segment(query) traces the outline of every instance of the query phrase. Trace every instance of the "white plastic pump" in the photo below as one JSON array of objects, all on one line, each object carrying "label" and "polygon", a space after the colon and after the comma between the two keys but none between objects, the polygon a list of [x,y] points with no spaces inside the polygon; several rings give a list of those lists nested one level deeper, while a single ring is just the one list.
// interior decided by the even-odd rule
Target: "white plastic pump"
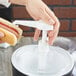
[{"label": "white plastic pump", "polygon": [[[19,20],[17,20],[13,23],[16,24],[20,24],[18,25],[22,24],[20,25],[31,27],[36,28],[40,30],[42,30],[42,38],[39,42],[38,47],[38,57],[39,55],[38,60],[38,67],[39,71],[42,71],[46,69],[46,64],[47,60],[46,62],[47,58],[47,55],[49,51],[50,47],[49,49],[49,44],[47,42],[47,33],[49,30],[53,30],[53,25],[49,25],[42,21],[43,20],[37,21],[25,21],[21,20],[23,21]],[[52,55],[53,55],[51,52],[51,57],[52,59]]]},{"label": "white plastic pump", "polygon": [[14,24],[16,24],[30,27],[37,28],[41,30],[42,30],[42,38],[39,42],[38,45],[29,45],[21,47],[14,52],[12,56],[12,63],[15,68],[24,74],[30,76],[62,76],[70,72],[74,66],[74,61],[69,53],[63,49],[59,47],[51,46],[47,43],[47,31],[49,30],[53,30],[53,25],[49,25],[44,22],[40,20],[41,21],[29,21],[21,20],[18,20],[14,21]]}]

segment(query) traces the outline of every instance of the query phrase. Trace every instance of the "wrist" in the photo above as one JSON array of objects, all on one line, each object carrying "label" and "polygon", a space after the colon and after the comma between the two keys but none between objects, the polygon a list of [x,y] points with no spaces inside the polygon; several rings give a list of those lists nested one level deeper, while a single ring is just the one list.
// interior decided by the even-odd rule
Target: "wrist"
[{"label": "wrist", "polygon": [[13,4],[23,5],[26,6],[28,2],[28,0],[9,0],[7,1]]},{"label": "wrist", "polygon": [[25,0],[25,6],[27,6],[29,2],[30,4],[31,2],[34,3],[32,2],[43,1],[41,0],[36,0],[38,1],[34,0]]}]

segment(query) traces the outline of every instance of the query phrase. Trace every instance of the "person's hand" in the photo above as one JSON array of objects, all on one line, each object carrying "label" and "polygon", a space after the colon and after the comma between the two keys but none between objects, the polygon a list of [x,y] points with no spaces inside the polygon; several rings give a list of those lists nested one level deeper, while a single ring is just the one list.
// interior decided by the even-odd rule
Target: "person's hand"
[{"label": "person's hand", "polygon": [[[1,31],[0,33],[0,39],[3,37],[4,37],[4,35]],[[0,41],[0,43],[3,43],[1,40]]]},{"label": "person's hand", "polygon": [[[54,30],[52,31],[48,31],[48,38],[49,38],[48,42],[51,46],[52,45],[54,41],[58,34],[60,24],[59,21],[55,15],[52,10],[50,10],[44,2],[40,0],[28,0],[27,5],[26,3],[26,8],[31,17],[35,19],[36,20],[42,20],[47,23],[54,26]],[[34,40],[38,40],[38,36],[39,37],[41,31],[37,29],[36,30],[34,36]]]}]

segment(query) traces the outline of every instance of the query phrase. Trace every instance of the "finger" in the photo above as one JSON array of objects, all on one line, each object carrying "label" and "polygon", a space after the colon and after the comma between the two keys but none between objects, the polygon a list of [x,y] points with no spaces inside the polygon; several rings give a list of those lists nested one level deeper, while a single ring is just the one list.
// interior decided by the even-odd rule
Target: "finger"
[{"label": "finger", "polygon": [[53,20],[56,20],[56,17],[54,13],[51,9],[46,6],[45,10],[49,16],[53,18]]},{"label": "finger", "polygon": [[45,10],[49,16],[53,18],[55,15],[53,11],[43,2],[45,9]]},{"label": "finger", "polygon": [[48,39],[49,37],[48,42],[51,46],[52,45],[58,34],[59,30],[60,29],[54,29],[53,31],[49,31],[48,34]]},{"label": "finger", "polygon": [[49,36],[49,42],[48,40],[49,45],[53,45],[54,42],[58,34],[58,32],[56,32],[51,36]]},{"label": "finger", "polygon": [[4,37],[4,35],[1,31],[0,34],[0,38]]},{"label": "finger", "polygon": [[57,29],[52,30],[54,31],[49,31],[48,36],[50,36],[50,37],[57,31],[59,30]]},{"label": "finger", "polygon": [[40,8],[41,18],[42,20],[48,24],[53,25],[55,23],[53,19],[48,15],[44,8]]},{"label": "finger", "polygon": [[37,29],[36,28],[34,36],[34,40],[37,41],[39,37],[41,31]]},{"label": "finger", "polygon": [[48,44],[51,45],[53,44],[54,40],[53,41],[54,37],[54,32],[50,31],[52,32],[49,32],[48,40]]},{"label": "finger", "polygon": [[49,42],[48,43],[49,45],[53,45],[54,41],[55,38],[53,37],[49,37]]},{"label": "finger", "polygon": [[57,18],[53,11],[49,8],[46,6],[45,10],[47,13],[55,22],[56,23],[58,19]]},{"label": "finger", "polygon": [[54,33],[58,31],[59,33],[59,27],[56,25],[54,25],[54,29],[48,32],[48,36],[50,36],[51,37]]},{"label": "finger", "polygon": [[60,25],[60,23],[58,19],[52,10],[47,7],[46,6],[45,10],[50,17],[52,17],[52,18],[55,22],[54,26],[55,24],[55,27],[59,27]]},{"label": "finger", "polygon": [[52,37],[54,33],[54,31],[48,31],[48,37]]},{"label": "finger", "polygon": [[49,43],[49,45],[53,45],[55,39],[56,39],[55,35],[51,36],[53,37],[49,37],[48,45]]}]

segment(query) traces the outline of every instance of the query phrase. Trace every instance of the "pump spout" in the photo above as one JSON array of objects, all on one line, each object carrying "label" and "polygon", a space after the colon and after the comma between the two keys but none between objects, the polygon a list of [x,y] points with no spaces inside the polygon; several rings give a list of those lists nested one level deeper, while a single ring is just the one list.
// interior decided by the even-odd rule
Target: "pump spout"
[{"label": "pump spout", "polygon": [[[47,66],[47,64],[48,54],[50,50],[50,46],[47,42],[47,32],[48,31],[44,30],[42,32],[42,38],[39,42],[38,47],[38,71],[40,72],[44,72],[46,70]],[[53,53],[51,53],[51,59],[53,59]]]}]

